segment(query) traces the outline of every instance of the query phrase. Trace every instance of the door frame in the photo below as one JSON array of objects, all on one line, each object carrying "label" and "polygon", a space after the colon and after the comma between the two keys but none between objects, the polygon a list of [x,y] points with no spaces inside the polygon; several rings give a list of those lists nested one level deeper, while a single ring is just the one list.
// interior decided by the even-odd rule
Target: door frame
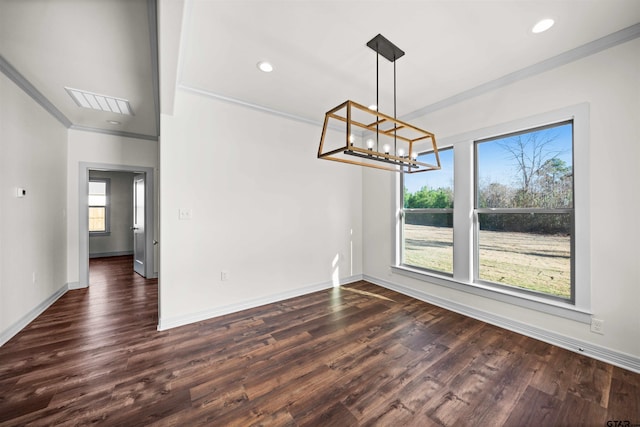
[{"label": "door frame", "polygon": [[[140,218],[138,211],[140,198],[142,198],[142,206],[143,214],[146,214],[147,207],[146,204],[146,174],[132,173],[132,183],[129,184],[132,189],[133,200],[132,207],[130,214],[133,218],[132,228],[133,238],[133,268],[134,272],[144,277],[148,277],[148,267],[146,263],[146,245],[144,241],[148,231],[145,217]],[[143,194],[139,194],[139,182],[142,183]],[[143,234],[143,241],[139,242],[139,234]],[[141,249],[143,252],[143,259],[139,258]],[[142,232],[139,232],[140,228],[142,228]],[[142,225],[139,224],[139,219]]]},{"label": "door frame", "polygon": [[89,278],[89,238],[87,209],[88,203],[89,170],[94,170],[120,172],[131,172],[145,175],[145,223],[149,226],[145,226],[145,272],[147,278],[156,278],[157,274],[154,262],[154,238],[155,224],[154,185],[154,168],[131,165],[124,165],[100,163],[80,162],[79,167],[78,211],[79,217],[79,287],[86,287],[90,285]]}]

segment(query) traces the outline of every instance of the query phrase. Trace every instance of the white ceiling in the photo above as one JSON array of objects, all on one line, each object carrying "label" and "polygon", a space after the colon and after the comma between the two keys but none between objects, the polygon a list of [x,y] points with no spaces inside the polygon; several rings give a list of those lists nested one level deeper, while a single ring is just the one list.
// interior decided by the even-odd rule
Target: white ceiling
[{"label": "white ceiling", "polygon": [[[283,1],[213,1],[195,0],[186,3],[179,77],[179,83],[183,86],[321,122],[326,111],[348,99],[367,105],[375,103],[375,52],[365,45],[379,32],[407,53],[397,61],[397,115],[401,117],[437,102],[553,57],[640,22],[640,0],[560,1]],[[393,65],[381,57],[380,68],[380,111],[393,115]],[[549,31],[536,35],[530,31],[536,21],[550,16],[557,22]],[[271,61],[276,70],[268,75],[257,70],[256,63],[262,60]]]},{"label": "white ceiling", "polygon": [[[407,53],[397,61],[397,115],[403,117],[521,70],[532,70],[553,57],[572,58],[571,52],[585,53],[611,40],[610,35],[620,31],[632,38],[640,36],[640,0],[450,1],[265,0],[159,0],[164,85],[173,89],[173,75],[164,69],[177,71],[176,83],[182,87],[260,107],[320,123],[326,111],[348,99],[367,105],[375,102],[375,54],[365,43],[380,32]],[[16,73],[66,118],[69,126],[154,139],[158,134],[156,31],[149,26],[149,16],[155,17],[155,0],[0,0],[0,69],[7,74]],[[79,108],[64,90],[66,86],[129,99],[135,112],[134,117]],[[392,115],[392,64],[380,58],[380,110]],[[555,18],[556,26],[537,36],[529,31],[535,22],[544,17]],[[263,59],[272,62],[276,70],[269,74],[259,72],[255,64]],[[118,126],[107,123],[109,119],[123,122]],[[165,105],[172,96],[163,96]]]},{"label": "white ceiling", "polygon": [[[39,92],[31,95],[45,103],[49,102],[58,112],[60,120],[67,126],[154,139],[158,136],[158,124],[156,108],[157,88],[157,63],[152,46],[156,46],[155,1],[150,2],[152,10],[148,10],[148,0],[0,0],[0,52],[6,69],[8,63],[30,89]],[[134,112],[133,116],[79,108],[66,91],[65,86],[130,100]],[[149,12],[154,16],[154,27],[150,33]],[[120,125],[109,124],[108,120],[120,121]]]}]

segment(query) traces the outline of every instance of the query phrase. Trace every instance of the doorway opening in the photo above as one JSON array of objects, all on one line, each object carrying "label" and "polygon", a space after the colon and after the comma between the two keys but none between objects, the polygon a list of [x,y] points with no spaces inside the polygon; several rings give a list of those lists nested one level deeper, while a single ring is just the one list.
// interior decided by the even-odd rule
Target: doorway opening
[{"label": "doorway opening", "polygon": [[[155,234],[154,172],[153,168],[128,165],[118,165],[89,163],[81,162],[79,173],[79,272],[80,287],[90,286],[89,258],[95,258],[115,256],[130,256],[132,260],[132,269],[142,277],[149,279],[157,278],[154,234]],[[101,190],[109,188],[110,195],[104,200],[101,195],[90,197],[90,185],[92,181],[105,182],[109,184],[92,186]],[[90,210],[95,207],[91,204],[98,203],[93,213],[98,219],[90,219]],[[117,204],[117,218],[113,214]],[[104,201],[104,208],[98,204]],[[104,214],[104,221],[99,217]],[[115,189],[119,194],[114,194]]]}]

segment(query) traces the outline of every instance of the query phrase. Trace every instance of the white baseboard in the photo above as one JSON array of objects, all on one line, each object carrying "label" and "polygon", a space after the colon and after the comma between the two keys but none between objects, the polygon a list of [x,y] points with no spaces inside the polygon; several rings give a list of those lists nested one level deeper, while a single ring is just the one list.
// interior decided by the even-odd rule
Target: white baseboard
[{"label": "white baseboard", "polygon": [[34,320],[68,291],[70,285],[65,284],[46,299],[40,303],[7,329],[0,333],[0,346],[4,345],[8,341]]},{"label": "white baseboard", "polygon": [[[336,285],[331,281],[319,283],[288,291],[250,300],[239,303],[186,315],[167,318],[160,318],[157,329],[161,331],[225,315],[260,306],[277,302],[323,290],[329,289]],[[363,275],[355,275],[339,279],[339,285],[350,283],[363,279]]]},{"label": "white baseboard", "polygon": [[493,325],[575,352],[640,374],[640,358],[629,354],[617,351],[553,332],[480,310],[449,300],[434,296],[418,290],[413,289],[370,276],[364,275],[363,279],[372,283],[414,298]]},{"label": "white baseboard", "polygon": [[113,257],[118,256],[133,255],[133,251],[115,251],[113,252],[92,253],[89,254],[89,258],[94,258]]},{"label": "white baseboard", "polygon": [[67,286],[68,290],[83,289],[89,287],[86,285],[81,284],[78,282],[69,282],[71,283],[67,283]]}]

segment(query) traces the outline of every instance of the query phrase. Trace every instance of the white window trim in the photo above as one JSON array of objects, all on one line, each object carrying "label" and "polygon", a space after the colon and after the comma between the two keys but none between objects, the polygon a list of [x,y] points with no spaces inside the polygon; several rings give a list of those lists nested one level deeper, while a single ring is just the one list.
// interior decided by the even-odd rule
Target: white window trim
[{"label": "white window trim", "polygon": [[[110,205],[111,197],[110,190],[111,178],[89,178],[88,182],[105,182],[106,186],[105,187],[106,198],[105,211],[105,231],[89,231],[90,236],[110,236]],[[89,208],[94,207],[101,207],[102,205],[97,206],[87,205],[87,215]]]},{"label": "white window trim", "polygon": [[[589,114],[589,104],[584,103],[442,139],[439,144],[442,148],[452,146],[454,147],[454,269],[452,277],[412,268],[401,264],[401,215],[401,192],[398,177],[393,194],[396,217],[394,233],[396,244],[394,265],[391,266],[392,272],[443,286],[585,323],[590,323],[591,317],[590,254],[590,227]],[[575,240],[574,254],[575,262],[575,304],[535,296],[522,292],[474,283],[474,224],[473,220],[474,204],[474,141],[534,128],[567,120],[573,120],[574,143],[574,184]]]}]

